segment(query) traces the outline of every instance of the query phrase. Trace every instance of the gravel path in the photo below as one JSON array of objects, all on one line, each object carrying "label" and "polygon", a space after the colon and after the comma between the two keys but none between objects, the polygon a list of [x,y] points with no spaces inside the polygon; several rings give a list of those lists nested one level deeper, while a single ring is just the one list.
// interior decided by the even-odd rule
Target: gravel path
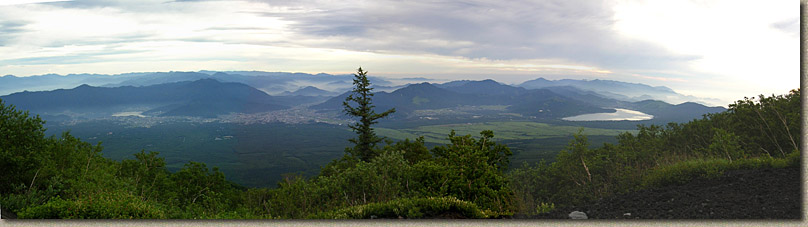
[{"label": "gravel path", "polygon": [[583,211],[589,219],[802,219],[804,213],[802,209],[802,178],[800,168],[736,170],[726,172],[723,176],[712,179],[697,179],[683,185],[639,191],[603,199],[589,205],[576,207],[560,208],[553,212],[530,217],[544,219],[569,219],[568,214],[573,211]]}]

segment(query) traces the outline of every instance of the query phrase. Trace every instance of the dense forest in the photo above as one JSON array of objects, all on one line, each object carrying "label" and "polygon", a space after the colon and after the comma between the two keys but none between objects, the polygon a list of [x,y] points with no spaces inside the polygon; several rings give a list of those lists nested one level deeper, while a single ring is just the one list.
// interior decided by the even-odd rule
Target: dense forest
[{"label": "dense forest", "polygon": [[665,125],[638,125],[638,134],[624,133],[617,137],[617,143],[590,150],[585,130],[580,131],[564,150],[560,151],[552,163],[523,163],[521,168],[509,168],[510,148],[496,142],[494,132],[487,130],[477,135],[456,135],[453,131],[447,132],[450,143],[428,149],[422,137],[393,143],[376,136],[371,126],[396,110],[375,113],[366,74],[360,69],[354,81],[355,89],[343,104],[347,114],[358,119],[351,127],[358,135],[349,141],[356,146],[346,148],[344,156],[323,167],[316,177],[288,174],[275,188],[248,188],[232,183],[215,167],[210,168],[203,163],[189,162],[179,171],[169,172],[158,152],[142,151],[129,160],[115,161],[102,157],[102,146],[81,141],[67,132],[59,136],[45,137],[42,119],[0,101],[0,169],[5,170],[0,179],[0,202],[4,211],[12,211],[20,218],[252,219],[347,218],[501,218],[515,215],[547,212],[557,207],[586,203],[605,197],[642,189],[680,184],[694,178],[717,176],[727,170],[745,168],[778,168],[800,165],[801,115],[800,89],[792,90],[789,94],[746,98],[729,105],[728,111],[706,115],[686,123],[672,123]]}]

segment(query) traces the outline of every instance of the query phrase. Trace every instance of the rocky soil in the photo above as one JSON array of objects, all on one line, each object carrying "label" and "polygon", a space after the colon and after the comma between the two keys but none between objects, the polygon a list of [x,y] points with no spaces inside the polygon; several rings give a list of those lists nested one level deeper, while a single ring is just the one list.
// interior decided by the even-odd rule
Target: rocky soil
[{"label": "rocky soil", "polygon": [[592,204],[583,206],[560,208],[551,213],[538,215],[526,218],[553,219],[570,219],[569,214],[574,211],[581,211],[585,213],[588,219],[786,219],[799,220],[803,218],[804,211],[802,207],[803,180],[800,168],[738,170],[728,171],[721,177],[710,179],[697,179],[683,185],[639,191],[602,199]]}]

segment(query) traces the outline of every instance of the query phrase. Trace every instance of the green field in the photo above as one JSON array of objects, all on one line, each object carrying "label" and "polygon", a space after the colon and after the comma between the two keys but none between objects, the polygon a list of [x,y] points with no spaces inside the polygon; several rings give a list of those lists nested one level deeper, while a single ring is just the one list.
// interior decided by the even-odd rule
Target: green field
[{"label": "green field", "polygon": [[[520,167],[525,162],[532,165],[544,160],[548,162],[553,162],[558,152],[566,148],[573,136],[565,136],[561,137],[554,137],[542,139],[514,140],[499,140],[499,142],[507,145],[513,153],[510,159],[511,163],[511,167]],[[590,145],[589,148],[594,149],[603,146],[603,143],[616,143],[617,141],[616,136],[594,135],[588,135],[587,137]]]},{"label": "green field", "polygon": [[583,133],[588,137],[591,148],[601,147],[605,143],[615,143],[617,134],[628,131],[635,134],[636,130],[592,128],[577,126],[565,126],[534,122],[483,122],[481,123],[447,124],[437,125],[419,126],[412,128],[397,129],[387,128],[375,128],[377,134],[396,140],[411,139],[423,136],[428,145],[439,145],[448,143],[447,136],[454,129],[457,135],[466,135],[479,136],[480,131],[487,130],[493,130],[495,140],[508,146],[514,154],[511,158],[511,167],[520,166],[523,162],[536,163],[542,160],[553,161],[557,153],[566,147],[568,143],[579,130],[583,128]]},{"label": "green field", "polygon": [[[420,136],[424,137],[427,143],[445,144],[449,142],[446,139],[451,130],[455,130],[457,135],[465,135],[469,134],[477,137],[482,130],[492,130],[494,133],[494,138],[500,140],[527,140],[542,139],[573,136],[582,127],[572,126],[562,126],[533,122],[486,122],[484,123],[446,124],[441,125],[419,126],[414,128],[406,129],[376,128],[377,134],[398,140],[402,140],[406,138],[416,138]],[[605,136],[615,136],[627,130],[592,128],[584,128],[584,135]]]}]

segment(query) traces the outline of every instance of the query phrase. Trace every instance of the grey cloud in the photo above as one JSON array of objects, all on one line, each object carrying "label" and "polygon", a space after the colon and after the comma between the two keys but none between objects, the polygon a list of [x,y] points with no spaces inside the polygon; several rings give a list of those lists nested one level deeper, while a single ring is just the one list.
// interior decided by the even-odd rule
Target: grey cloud
[{"label": "grey cloud", "polygon": [[786,20],[779,22],[771,24],[771,27],[777,29],[786,33],[790,35],[797,36],[799,35],[800,29],[800,23],[799,18],[794,18],[792,19]]},{"label": "grey cloud", "polygon": [[125,5],[125,1],[109,0],[111,1],[97,0],[75,0],[73,1],[54,2],[40,3],[42,4],[51,5],[66,8],[86,8],[105,7]]},{"label": "grey cloud", "polygon": [[21,58],[4,60],[0,61],[0,64],[9,65],[30,65],[53,64],[80,64],[89,63],[100,62],[100,60],[92,57],[84,56],[69,55],[67,56],[55,56],[41,57]]},{"label": "grey cloud", "polygon": [[176,12],[184,10],[176,7],[180,6],[186,6],[182,4],[193,4],[194,2],[213,1],[223,1],[221,0],[166,0],[159,3],[163,4],[153,4],[149,2],[138,0],[72,0],[74,1],[54,2],[40,3],[58,7],[65,8],[91,9],[100,8],[115,8],[127,12],[146,12],[150,13],[166,11],[167,12]]},{"label": "grey cloud", "polygon": [[[354,50],[419,52],[475,58],[502,59],[563,58],[610,67],[637,67],[637,62],[644,62],[644,68],[673,67],[677,63],[697,56],[673,56],[665,50],[652,44],[629,40],[614,33],[611,28],[613,12],[605,2],[582,1],[481,1],[465,2],[445,1],[421,2],[399,1],[374,1],[349,4],[344,8],[332,7],[310,13],[288,14],[278,13],[264,14],[264,16],[277,17],[294,22],[293,29],[303,38],[317,41],[328,40],[324,45]],[[283,1],[261,1],[268,4],[318,9],[319,2],[299,2],[295,4]]]},{"label": "grey cloud", "polygon": [[205,30],[263,30],[266,28],[258,27],[210,27]]},{"label": "grey cloud", "polygon": [[0,60],[0,64],[5,65],[30,65],[53,64],[80,64],[100,62],[109,61],[98,57],[108,55],[112,55],[136,53],[145,52],[143,51],[121,50],[115,51],[102,51],[90,53],[75,54],[71,55],[38,57],[22,58]]},{"label": "grey cloud", "polygon": [[154,34],[141,33],[143,34],[133,34],[113,36],[96,37],[82,38],[81,40],[71,39],[61,39],[53,40],[43,47],[61,47],[71,45],[95,45],[114,46],[127,43],[131,43],[147,41],[160,41],[160,39],[152,38],[156,35]]},{"label": "grey cloud", "polygon": [[27,30],[23,28],[27,23],[23,21],[0,21],[0,46],[3,46],[7,45],[15,39],[19,33],[25,32]]}]

